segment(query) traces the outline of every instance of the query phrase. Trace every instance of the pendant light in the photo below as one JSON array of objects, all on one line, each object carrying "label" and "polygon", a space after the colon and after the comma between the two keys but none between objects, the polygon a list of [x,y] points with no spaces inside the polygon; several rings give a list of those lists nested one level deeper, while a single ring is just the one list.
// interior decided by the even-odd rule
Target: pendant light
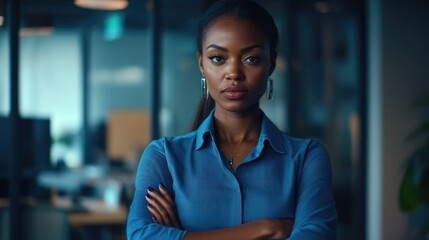
[{"label": "pendant light", "polygon": [[120,10],[125,9],[128,5],[128,1],[126,0],[75,0],[74,2],[76,6],[83,8],[93,9],[98,10]]}]

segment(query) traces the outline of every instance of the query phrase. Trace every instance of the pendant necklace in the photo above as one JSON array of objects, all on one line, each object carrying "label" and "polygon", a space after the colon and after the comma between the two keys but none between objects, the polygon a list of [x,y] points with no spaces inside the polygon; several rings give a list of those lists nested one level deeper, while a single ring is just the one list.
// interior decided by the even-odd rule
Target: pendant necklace
[{"label": "pendant necklace", "polygon": [[240,156],[247,151],[247,148],[241,152],[237,153],[238,154],[227,155],[221,147],[220,149],[221,151],[226,158],[230,166],[231,165],[232,167],[234,160],[234,158],[236,158]]}]

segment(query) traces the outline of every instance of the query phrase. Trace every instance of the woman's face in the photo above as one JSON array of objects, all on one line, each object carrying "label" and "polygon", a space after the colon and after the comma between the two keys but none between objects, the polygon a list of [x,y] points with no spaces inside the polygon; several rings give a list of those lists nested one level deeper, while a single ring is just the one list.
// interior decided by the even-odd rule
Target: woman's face
[{"label": "woman's face", "polygon": [[235,112],[244,112],[258,106],[259,100],[265,92],[267,79],[274,69],[274,58],[270,54],[269,41],[250,21],[231,17],[221,17],[208,29],[202,44],[202,54],[198,54],[199,67],[202,73],[206,78],[208,87],[210,94],[215,101],[217,110],[223,110]]}]

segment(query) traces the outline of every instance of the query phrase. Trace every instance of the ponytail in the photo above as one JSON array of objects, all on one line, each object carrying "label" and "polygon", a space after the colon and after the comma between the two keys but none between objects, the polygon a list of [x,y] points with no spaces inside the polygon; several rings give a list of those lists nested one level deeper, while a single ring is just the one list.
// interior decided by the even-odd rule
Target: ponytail
[{"label": "ponytail", "polygon": [[191,130],[196,130],[204,120],[210,113],[213,108],[214,108],[215,104],[215,103],[211,96],[209,95],[207,99],[202,97],[199,103],[192,126]]}]

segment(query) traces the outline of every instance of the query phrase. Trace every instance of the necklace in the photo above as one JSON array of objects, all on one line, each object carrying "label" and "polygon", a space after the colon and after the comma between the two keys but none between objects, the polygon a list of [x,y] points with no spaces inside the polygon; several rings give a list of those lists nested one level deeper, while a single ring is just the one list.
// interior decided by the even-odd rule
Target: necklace
[{"label": "necklace", "polygon": [[221,151],[226,158],[229,164],[233,166],[234,158],[236,158],[240,156],[248,150],[248,148],[244,149],[243,151],[236,154],[227,155],[223,149],[221,147],[220,149]]},{"label": "necklace", "polygon": [[[249,153],[249,149],[250,151],[255,145],[257,141],[257,139],[253,141],[247,141],[247,143],[244,143],[244,148],[241,149],[243,150],[239,152],[234,154],[227,154],[227,153],[218,143],[218,147],[223,156],[227,159],[227,161],[231,167],[233,165],[235,160],[244,154]],[[237,144],[234,146],[238,146]]]}]

